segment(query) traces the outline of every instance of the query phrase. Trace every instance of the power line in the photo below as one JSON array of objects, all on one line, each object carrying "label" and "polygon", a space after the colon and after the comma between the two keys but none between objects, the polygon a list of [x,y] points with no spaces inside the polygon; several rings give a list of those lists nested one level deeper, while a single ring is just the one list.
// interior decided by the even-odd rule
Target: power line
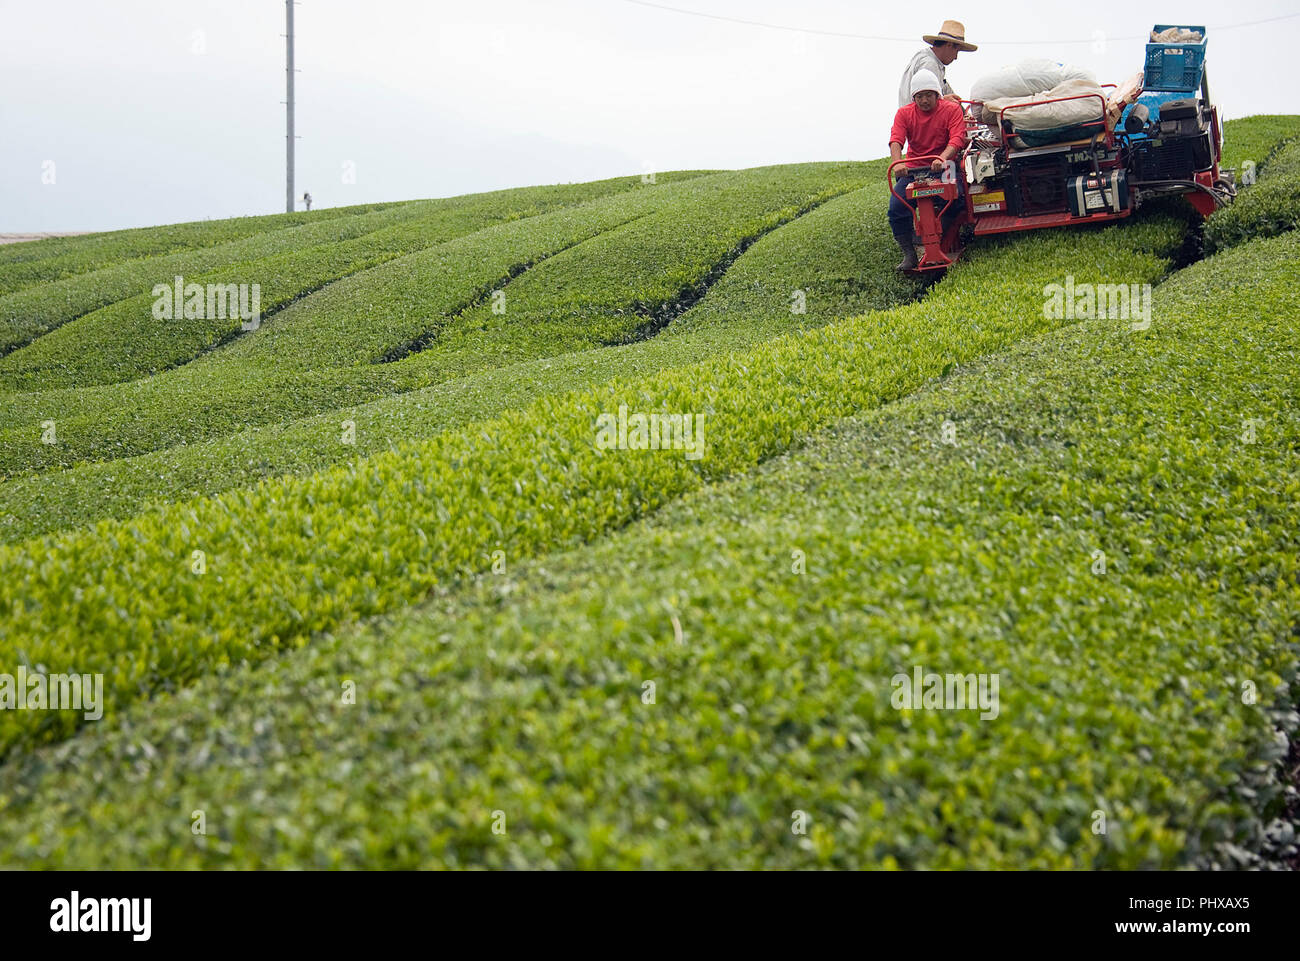
[{"label": "power line", "polygon": [[[644,0],[623,0],[625,2],[653,9],[712,20],[785,31],[847,39],[890,42],[911,43],[917,42],[920,38],[891,37],[844,32],[777,24],[692,10]],[[1044,46],[1056,44],[1090,44],[1096,42],[1094,37],[1082,39],[1034,40],[981,40],[981,46],[996,45],[1035,45]],[[1296,13],[1258,20],[1206,28],[1218,31],[1242,28],[1281,21],[1300,17],[1300,13]],[[1107,41],[1148,40],[1150,34],[1119,37],[1107,37]]]}]

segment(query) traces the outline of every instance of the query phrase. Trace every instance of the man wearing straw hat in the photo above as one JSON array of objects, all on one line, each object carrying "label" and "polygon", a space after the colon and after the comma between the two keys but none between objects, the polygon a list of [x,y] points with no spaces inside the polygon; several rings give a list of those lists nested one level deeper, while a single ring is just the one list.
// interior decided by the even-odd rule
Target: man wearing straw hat
[{"label": "man wearing straw hat", "polygon": [[911,87],[912,78],[919,70],[929,70],[940,80],[942,99],[957,102],[959,98],[946,80],[945,67],[956,59],[960,51],[976,51],[978,47],[965,41],[964,25],[958,21],[946,20],[937,34],[923,36],[923,40],[930,45],[915,54],[904,71],[900,82],[898,107],[902,107],[912,102]]}]

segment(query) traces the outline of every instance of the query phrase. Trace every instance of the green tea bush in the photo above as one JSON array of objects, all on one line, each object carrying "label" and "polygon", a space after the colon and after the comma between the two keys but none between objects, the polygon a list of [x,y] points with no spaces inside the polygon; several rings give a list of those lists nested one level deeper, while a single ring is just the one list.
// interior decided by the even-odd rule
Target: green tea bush
[{"label": "green tea bush", "polygon": [[[7,474],[72,463],[96,454],[99,460],[152,450],[136,438],[187,431],[193,440],[367,401],[383,394],[427,386],[482,369],[575,350],[603,341],[615,323],[624,331],[641,323],[640,307],[673,301],[744,241],[773,228],[809,206],[862,184],[866,169],[862,164],[811,164],[716,175],[653,187],[572,209],[500,225],[400,259],[332,285],[288,307],[257,330],[175,371],[125,386],[0,397],[0,444],[0,470]],[[437,344],[397,364],[373,363],[423,336],[487,325],[484,316],[503,323],[493,326],[496,350],[486,349],[489,334]],[[173,341],[140,332],[132,337],[106,331],[105,337],[121,337],[133,365],[175,349]],[[493,315],[491,301],[480,310],[465,309],[507,282],[520,264],[542,261],[508,286],[505,316]],[[39,424],[50,418],[58,425],[59,444],[40,444]]]},{"label": "green tea bush", "polygon": [[147,296],[153,285],[174,277],[207,272],[223,266],[274,255],[302,247],[344,241],[396,222],[428,214],[428,209],[418,202],[353,216],[329,218],[301,225],[265,231],[211,246],[152,257],[127,260],[0,297],[0,355],[7,355],[68,322],[118,302],[135,298],[147,312],[152,298]]},{"label": "green tea bush", "polygon": [[504,290],[504,310],[489,301],[460,313],[429,329],[402,364],[419,369],[422,376],[462,376],[486,368],[602,346],[633,342],[655,335],[688,304],[704,294],[748,245],[835,197],[865,184],[869,175],[862,164],[816,164],[758,169],[698,180],[682,185],[673,199],[643,218],[568,249],[535,269],[523,273]]},{"label": "green tea bush", "polygon": [[[1292,635],[1300,569],[1300,468],[1294,456],[1300,326],[1289,292],[1300,278],[1300,240],[1295,234],[1248,244],[1180,273],[1158,290],[1151,329],[1090,320],[970,365],[885,409],[832,425],[821,416],[829,396],[814,384],[864,392],[875,350],[881,372],[908,364],[896,344],[936,341],[946,322],[905,307],[906,327],[877,316],[838,324],[736,357],[735,370],[771,371],[741,400],[722,360],[672,375],[673,385],[597,392],[588,415],[619,399],[679,409],[713,389],[711,454],[732,460],[739,434],[804,436],[809,444],[744,476],[700,490],[621,534],[528,564],[535,541],[505,515],[482,543],[504,549],[506,569],[440,591],[421,610],[329,636],[262,669],[234,669],[0,768],[0,860],[6,867],[1011,868],[1169,868],[1235,863],[1281,800],[1279,732],[1293,730],[1298,653]],[[538,508],[542,525],[565,513],[585,452],[528,415],[538,440],[525,469],[465,472],[465,487],[520,484],[506,514]],[[917,665],[934,672],[997,673],[1001,680],[997,717],[957,710],[894,710],[891,677]],[[1095,259],[1104,276],[1119,230],[1083,237],[1072,257],[1035,244],[1009,244],[946,293],[947,312],[1022,257],[1026,274]],[[609,451],[595,467],[623,481],[585,504],[609,515],[626,509],[617,496],[653,501],[682,458]],[[352,508],[395,530],[431,487],[407,500],[359,498]],[[342,537],[329,510],[314,516],[316,538]],[[811,401],[803,423],[787,424],[791,396]],[[188,815],[205,808],[209,835],[195,841]],[[998,324],[981,316],[965,322],[974,340]],[[1031,295],[1010,281],[1010,318]],[[504,421],[482,439],[507,452]],[[508,816],[506,836],[490,831],[495,810]],[[1253,444],[1241,432],[1246,418],[1259,421]]]},{"label": "green tea bush", "polygon": [[1205,231],[1206,248],[1211,251],[1227,248],[1251,239],[1272,236],[1296,229],[1300,224],[1300,136],[1283,145],[1258,168],[1258,181],[1255,185],[1242,187],[1235,201],[1227,207],[1216,211],[1207,221]]},{"label": "green tea bush", "polygon": [[1239,180],[1245,160],[1261,166],[1285,142],[1300,136],[1300,115],[1257,115],[1227,121],[1224,125],[1223,152],[1220,166],[1236,170]]},{"label": "green tea bush", "polygon": [[[633,371],[644,376],[844,317],[901,304],[915,298],[917,283],[897,273],[885,213],[886,190],[883,180],[830,201],[760,239],[744,253],[700,302],[651,340],[523,362],[325,413],[204,440],[198,438],[246,423],[242,399],[217,417],[211,405],[202,423],[177,416],[152,443],[166,442],[166,450],[14,479],[0,485],[0,542],[13,542],[111,517],[124,518],[140,512],[150,501],[169,501],[218,492],[282,474],[301,473],[388,449],[400,441],[421,439],[525,405],[543,395],[595,385]],[[396,387],[416,384],[415,364],[386,365],[407,375]],[[355,424],[354,444],[342,445],[342,422]]]},{"label": "green tea bush", "polygon": [[[239,317],[157,320],[152,314],[153,294],[145,294],[77,319],[0,361],[0,385],[13,390],[52,389],[114,383],[138,378],[185,363],[242,332]],[[375,231],[350,240],[297,249],[270,257],[233,264],[215,272],[184,278],[198,285],[256,283],[260,288],[261,321],[267,323],[278,310],[343,278],[362,273],[398,259],[398,273],[419,270],[418,259],[406,260],[413,254],[448,243],[464,235],[487,231],[487,243],[499,235],[490,229],[498,214],[458,210]],[[535,222],[565,214],[537,215],[503,225],[507,231],[529,230],[542,226]],[[568,219],[584,221],[584,229],[599,230],[599,218],[579,206],[579,213],[568,212]]]},{"label": "green tea bush", "polygon": [[[751,467],[838,418],[897,399],[948,368],[1063,323],[1045,318],[1044,287],[1071,272],[1079,282],[1156,283],[1183,234],[1179,223],[1149,222],[1031,236],[986,244],[950,272],[925,302],[806,332],[645,380],[624,380],[564,397],[545,396],[525,410],[305,478],[288,478],[76,532],[0,549],[0,610],[7,624],[0,659],[105,674],[110,709],[244,659],[259,659],[351,619],[393,610],[454,575],[480,569],[496,545],[508,542],[518,557],[588,540],[653,510],[701,484]],[[595,419],[625,402],[633,409],[707,413],[708,456],[696,462],[669,450],[643,457],[612,456],[596,447]],[[66,736],[79,722],[66,714],[0,712],[0,754],[20,745]]]},{"label": "green tea bush", "polygon": [[[346,220],[336,234],[299,235],[291,250],[274,250],[224,265],[217,271],[183,274],[187,282],[226,284],[260,284],[262,316],[268,317],[284,306],[335,281],[404,256],[498,224],[534,218],[608,195],[626,192],[639,198],[671,187],[644,188],[639,182],[624,178],[569,187],[548,187],[475,195],[469,198],[410,205],[380,221]],[[129,380],[184,363],[240,331],[240,320],[184,319],[162,322],[153,317],[153,283],[171,283],[175,274],[164,270],[140,286],[138,295],[77,319],[0,361],[0,386],[13,390],[46,390]]]},{"label": "green tea bush", "polygon": [[315,222],[377,211],[400,205],[389,203],[323,209],[312,212],[300,212],[196,222],[107,232],[71,237],[51,238],[0,247],[0,295],[40,284],[44,284],[128,260],[212,246],[258,233]]}]

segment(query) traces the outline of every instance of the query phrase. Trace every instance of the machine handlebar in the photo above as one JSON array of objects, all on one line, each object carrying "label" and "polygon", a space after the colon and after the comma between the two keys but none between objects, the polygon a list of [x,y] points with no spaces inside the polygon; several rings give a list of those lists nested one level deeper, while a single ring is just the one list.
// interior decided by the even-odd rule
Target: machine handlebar
[{"label": "machine handlebar", "polygon": [[[907,198],[898,192],[892,175],[894,168],[900,165],[919,160],[927,160],[942,159],[941,155],[930,154],[924,155],[910,156],[890,163],[886,172],[886,178],[889,185],[891,194],[906,204]],[[956,197],[948,200],[940,211],[941,217],[955,201]],[[930,167],[916,169],[930,172]],[[949,162],[956,164],[955,160]]]}]

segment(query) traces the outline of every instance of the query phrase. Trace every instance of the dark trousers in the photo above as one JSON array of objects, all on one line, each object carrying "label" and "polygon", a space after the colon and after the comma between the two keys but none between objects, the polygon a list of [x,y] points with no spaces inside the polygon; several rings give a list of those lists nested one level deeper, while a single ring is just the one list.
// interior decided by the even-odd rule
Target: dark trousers
[{"label": "dark trousers", "polygon": [[[914,221],[913,214],[915,203],[902,200],[899,195],[905,196],[906,187],[912,183],[914,176],[909,171],[896,181],[895,189],[898,195],[891,192],[888,213],[888,217],[894,237],[902,241],[910,241],[913,234]],[[953,202],[941,219],[942,226],[946,229],[959,216],[963,206],[964,188],[963,178],[959,173],[957,182],[958,190],[958,199]]]}]

